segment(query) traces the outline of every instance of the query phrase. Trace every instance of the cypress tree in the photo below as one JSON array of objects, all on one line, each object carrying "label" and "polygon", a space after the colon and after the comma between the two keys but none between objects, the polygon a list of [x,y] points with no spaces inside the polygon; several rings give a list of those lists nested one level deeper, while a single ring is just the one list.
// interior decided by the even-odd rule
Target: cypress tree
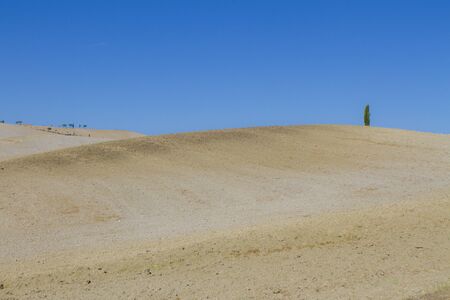
[{"label": "cypress tree", "polygon": [[370,109],[369,105],[366,105],[364,111],[364,125],[366,126],[370,126]]}]

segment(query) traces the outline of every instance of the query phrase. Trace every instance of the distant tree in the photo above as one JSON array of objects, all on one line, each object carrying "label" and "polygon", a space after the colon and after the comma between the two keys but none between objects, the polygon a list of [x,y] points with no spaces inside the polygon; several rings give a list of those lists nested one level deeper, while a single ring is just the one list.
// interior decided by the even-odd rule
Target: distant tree
[{"label": "distant tree", "polygon": [[16,125],[21,125],[24,123],[21,121],[16,121]]},{"label": "distant tree", "polygon": [[74,128],[75,126],[73,123],[68,125],[69,127]]},{"label": "distant tree", "polygon": [[86,128],[87,126],[88,125],[83,125],[83,128]]},{"label": "distant tree", "polygon": [[67,127],[67,124],[62,124],[62,127],[65,128]]},{"label": "distant tree", "polygon": [[366,126],[370,126],[370,121],[371,123],[370,116],[370,106],[368,105],[366,105],[364,111],[364,125]]},{"label": "distant tree", "polygon": [[2,124],[6,122],[4,120],[0,120],[0,124],[1,122]]}]

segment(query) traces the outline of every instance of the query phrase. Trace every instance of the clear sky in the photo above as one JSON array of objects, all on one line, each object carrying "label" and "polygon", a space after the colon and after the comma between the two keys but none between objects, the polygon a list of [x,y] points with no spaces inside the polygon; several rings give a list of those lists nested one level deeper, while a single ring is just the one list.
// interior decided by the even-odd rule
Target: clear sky
[{"label": "clear sky", "polygon": [[364,104],[371,103],[373,125],[450,133],[450,1],[381,0],[329,1],[247,0],[120,1],[0,0],[0,118],[10,122],[21,120],[27,123],[44,124],[80,123],[99,128],[126,129],[152,134],[235,127],[320,123],[361,124]]}]

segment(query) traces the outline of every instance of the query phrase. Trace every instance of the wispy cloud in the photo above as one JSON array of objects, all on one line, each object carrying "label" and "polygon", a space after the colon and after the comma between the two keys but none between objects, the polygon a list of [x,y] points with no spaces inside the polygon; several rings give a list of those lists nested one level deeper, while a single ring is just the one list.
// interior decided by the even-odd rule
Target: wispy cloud
[{"label": "wispy cloud", "polygon": [[91,48],[102,47],[107,46],[107,43],[102,41],[101,42],[97,42],[89,44],[86,46]]}]

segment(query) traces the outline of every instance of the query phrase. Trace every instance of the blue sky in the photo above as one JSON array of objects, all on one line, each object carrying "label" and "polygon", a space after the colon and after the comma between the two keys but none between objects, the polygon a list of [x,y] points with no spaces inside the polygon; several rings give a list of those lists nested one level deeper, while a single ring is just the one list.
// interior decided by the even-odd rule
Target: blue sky
[{"label": "blue sky", "polygon": [[70,1],[0,0],[0,118],[10,122],[21,120],[27,123],[44,124],[80,123],[99,128],[129,129],[151,134],[236,127],[320,123],[361,124],[363,107],[368,102],[372,107],[372,125],[438,132],[450,132],[450,1],[381,0],[329,1],[314,0],[306,1],[222,0],[206,1],[116,1],[108,0]]}]

